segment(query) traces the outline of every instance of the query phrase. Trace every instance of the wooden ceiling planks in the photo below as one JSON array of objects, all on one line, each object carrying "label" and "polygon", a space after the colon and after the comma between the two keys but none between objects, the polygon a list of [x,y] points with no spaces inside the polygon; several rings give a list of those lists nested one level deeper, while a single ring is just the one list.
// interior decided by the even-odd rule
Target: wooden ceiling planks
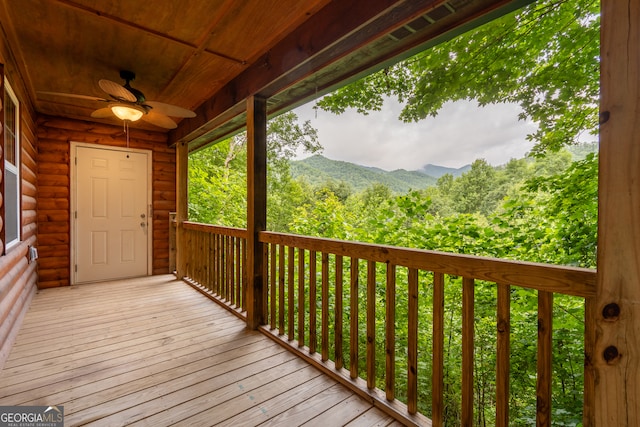
[{"label": "wooden ceiling planks", "polygon": [[[102,97],[107,96],[96,84],[101,77],[120,83],[119,71],[124,68],[134,71],[137,77],[132,86],[142,91],[148,99],[177,105],[192,109],[207,99],[247,67],[249,61],[269,50],[274,43],[313,14],[330,0],[311,0],[302,2],[295,0],[251,0],[240,2],[233,0],[160,0],[152,2],[73,0],[1,0],[0,22],[6,34],[36,109],[40,113],[92,120],[87,114],[103,105],[92,101],[40,95],[41,90]],[[137,122],[136,127],[149,127],[144,122]]]},{"label": "wooden ceiling planks", "polygon": [[[269,99],[269,113],[281,112],[336,87],[346,79],[353,79],[389,61],[395,60],[405,52],[422,48],[430,42],[441,41],[459,31],[466,30],[481,22],[480,18],[487,12],[504,14],[532,0],[456,0],[455,4],[460,9],[454,9],[451,2],[444,0],[408,0],[392,2],[380,0],[331,3],[291,33],[265,55],[255,62],[199,108],[197,117],[183,121],[170,135],[170,142],[187,141],[196,149],[231,135],[243,127],[244,115],[232,116],[231,111],[243,111],[239,104],[248,96],[256,93]],[[410,35],[401,40],[389,34],[410,26]],[[424,20],[428,25],[418,25]]]},{"label": "wooden ceiling planks", "polygon": [[[90,113],[105,103],[40,94],[49,91],[103,97],[108,97],[96,84],[102,77],[120,83],[119,71],[123,69],[134,71],[137,77],[132,86],[142,91],[148,100],[164,102],[196,110],[198,117],[179,121],[179,127],[169,135],[172,142],[192,140],[197,147],[236,131],[242,124],[228,121],[242,119],[245,98],[256,94],[269,98],[270,111],[282,111],[319,91],[323,91],[368,70],[409,48],[408,39],[416,39],[414,46],[438,35],[433,24],[441,17],[451,23],[441,27],[443,32],[497,7],[532,0],[359,0],[341,1],[319,0],[183,0],[159,0],[152,2],[73,0],[0,0],[0,23],[37,112],[52,115],[118,124],[116,119],[91,119]],[[140,120],[132,126],[148,129],[161,130]],[[406,25],[412,23],[418,33],[405,37]],[[392,39],[398,46],[389,48]]]}]

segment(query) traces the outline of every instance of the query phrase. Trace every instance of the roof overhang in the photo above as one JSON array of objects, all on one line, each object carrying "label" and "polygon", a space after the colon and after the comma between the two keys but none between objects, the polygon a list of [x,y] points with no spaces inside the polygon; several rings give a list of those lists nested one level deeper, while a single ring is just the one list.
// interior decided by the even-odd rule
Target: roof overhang
[{"label": "roof overhang", "polygon": [[342,2],[331,3],[290,34],[252,66],[235,78],[199,107],[195,118],[182,121],[177,129],[170,133],[170,143],[188,142],[191,151],[216,143],[243,130],[246,122],[245,101],[251,95],[267,98],[269,115],[277,115],[332,91],[346,84],[452,38],[482,24],[529,4],[534,0],[501,1],[489,0],[409,1],[391,2],[380,0],[360,0],[346,4]]}]

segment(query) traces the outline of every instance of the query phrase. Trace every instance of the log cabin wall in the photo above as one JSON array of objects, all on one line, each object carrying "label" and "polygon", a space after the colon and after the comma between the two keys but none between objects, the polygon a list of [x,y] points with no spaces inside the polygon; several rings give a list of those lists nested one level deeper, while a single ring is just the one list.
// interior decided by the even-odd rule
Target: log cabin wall
[{"label": "log cabin wall", "polygon": [[[20,242],[9,249],[4,256],[0,250],[0,370],[2,369],[32,298],[36,291],[37,273],[37,262],[29,262],[27,255],[29,246],[37,246],[37,229],[36,210],[37,180],[36,175],[37,153],[37,145],[35,114],[29,101],[25,94],[24,86],[11,63],[11,55],[7,54],[6,48],[0,43],[0,61],[5,64],[4,71],[10,84],[18,99],[20,115],[20,150],[21,202],[21,233]],[[4,141],[0,137],[0,147],[4,147]],[[2,180],[0,172],[0,185],[3,185]],[[0,204],[4,202],[0,199]]]},{"label": "log cabin wall", "polygon": [[[41,116],[38,120],[38,138],[39,142],[38,161],[38,238],[40,251],[38,288],[46,288],[70,285],[71,276],[71,243],[70,239],[71,221],[70,167],[71,155],[71,141],[121,147],[127,146],[122,127],[61,118]],[[169,273],[169,212],[175,211],[176,202],[175,179],[175,149],[167,146],[167,136],[163,133],[130,129],[130,148],[152,150],[153,166],[152,188],[153,210],[153,274]]]}]

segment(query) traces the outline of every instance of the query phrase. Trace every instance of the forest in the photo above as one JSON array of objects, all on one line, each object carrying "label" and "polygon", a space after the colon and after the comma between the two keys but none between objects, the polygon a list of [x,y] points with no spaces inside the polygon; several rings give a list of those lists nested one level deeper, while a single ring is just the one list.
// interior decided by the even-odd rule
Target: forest
[{"label": "forest", "polygon": [[[476,99],[480,105],[509,101],[522,107],[521,117],[535,121],[538,130],[528,137],[537,143],[529,156],[496,167],[479,158],[468,171],[457,177],[446,173],[432,185],[399,193],[380,183],[357,191],[344,181],[313,182],[292,176],[290,162],[301,149],[310,154],[322,152],[317,131],[307,122],[301,123],[291,111],[268,121],[268,175],[267,228],[271,231],[533,262],[596,268],[598,162],[597,129],[599,9],[597,0],[547,0],[538,2],[345,87],[317,101],[318,107],[338,114],[352,107],[364,113],[379,108],[385,97],[394,96],[405,104],[400,120],[412,121],[436,114],[445,101]],[[246,227],[246,136],[241,134],[189,155],[189,220],[234,227]],[[583,299],[558,296],[554,301],[553,426],[579,426],[582,422],[584,308]],[[512,291],[512,337],[511,364],[510,425],[535,425],[535,358],[536,292],[518,288]],[[495,286],[476,283],[475,425],[493,425],[495,405]],[[445,389],[446,425],[459,425],[459,346],[460,302],[454,294],[446,300],[447,349],[445,377],[451,379]],[[429,416],[429,386],[420,390],[420,411]],[[427,332],[419,345],[429,347],[430,336]],[[456,278],[448,278],[447,288],[458,286]],[[428,377],[427,363],[422,372]]]}]

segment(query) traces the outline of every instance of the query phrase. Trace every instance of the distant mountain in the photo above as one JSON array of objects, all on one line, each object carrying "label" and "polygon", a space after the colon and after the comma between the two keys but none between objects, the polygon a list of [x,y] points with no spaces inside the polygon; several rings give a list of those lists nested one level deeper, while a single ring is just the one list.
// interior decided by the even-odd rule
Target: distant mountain
[{"label": "distant mountain", "polygon": [[431,164],[428,164],[419,169],[419,171],[425,174],[433,177],[438,178],[446,174],[450,174],[457,177],[470,170],[472,165],[466,165],[460,168],[452,168],[435,165]]},{"label": "distant mountain", "polygon": [[330,180],[337,181],[343,181],[349,184],[355,192],[359,192],[376,183],[383,184],[396,193],[405,193],[410,190],[424,189],[435,184],[437,179],[421,171],[408,171],[401,169],[389,172],[378,168],[362,166],[347,162],[332,160],[320,155],[315,155],[305,159],[291,162],[291,173],[294,178],[303,177],[314,186]]}]

